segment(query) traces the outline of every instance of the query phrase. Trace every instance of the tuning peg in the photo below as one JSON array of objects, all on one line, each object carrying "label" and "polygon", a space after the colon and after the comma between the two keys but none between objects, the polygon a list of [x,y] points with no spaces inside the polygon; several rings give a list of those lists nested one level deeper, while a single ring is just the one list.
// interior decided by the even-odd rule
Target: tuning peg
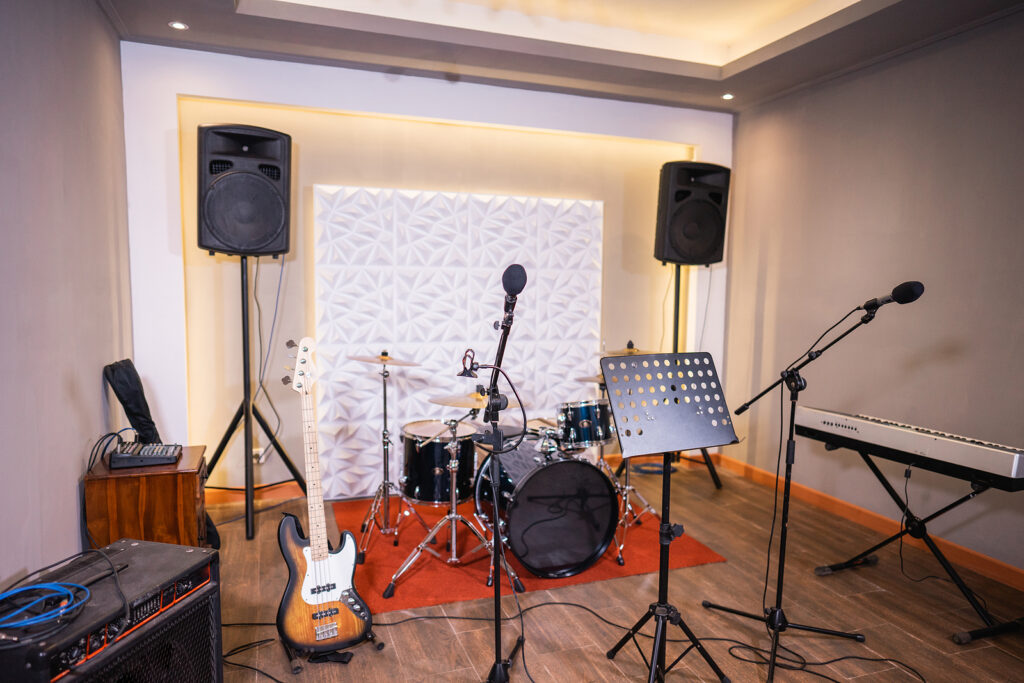
[{"label": "tuning peg", "polygon": [[289,339],[285,344],[287,348],[294,348],[298,345],[297,344],[294,340]]},{"label": "tuning peg", "polygon": [[281,380],[284,385],[290,385],[292,381],[292,380],[291,376],[283,376]]}]

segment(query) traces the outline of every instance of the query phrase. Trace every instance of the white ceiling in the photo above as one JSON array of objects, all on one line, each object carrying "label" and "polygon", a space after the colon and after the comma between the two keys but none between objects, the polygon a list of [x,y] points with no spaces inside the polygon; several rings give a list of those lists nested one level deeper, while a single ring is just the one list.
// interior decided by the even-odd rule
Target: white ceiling
[{"label": "white ceiling", "polygon": [[[264,57],[343,65],[349,67],[691,107],[735,111],[951,35],[1023,8],[1022,0],[98,0],[122,39]],[[189,24],[188,31],[176,31],[166,25],[173,19]],[[730,102],[721,98],[727,91],[736,96]]]}]

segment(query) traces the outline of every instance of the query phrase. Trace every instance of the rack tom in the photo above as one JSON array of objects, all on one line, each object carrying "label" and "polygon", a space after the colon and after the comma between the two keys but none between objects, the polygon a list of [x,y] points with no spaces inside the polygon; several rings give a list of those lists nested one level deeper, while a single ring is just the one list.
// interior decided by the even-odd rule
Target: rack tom
[{"label": "rack tom", "polygon": [[569,449],[585,448],[608,443],[614,438],[615,428],[611,421],[610,404],[606,399],[592,400],[559,404],[558,425],[559,438],[562,448]]}]

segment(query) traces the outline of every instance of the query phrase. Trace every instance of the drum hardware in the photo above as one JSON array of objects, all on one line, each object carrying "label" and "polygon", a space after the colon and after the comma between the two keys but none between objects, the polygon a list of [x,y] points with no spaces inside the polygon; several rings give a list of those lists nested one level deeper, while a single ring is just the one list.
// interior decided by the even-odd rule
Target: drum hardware
[{"label": "drum hardware", "polygon": [[[397,546],[399,526],[403,517],[414,516],[425,529],[429,528],[426,523],[412,505],[409,499],[389,479],[390,435],[387,426],[387,381],[390,375],[388,364],[409,367],[419,365],[413,362],[394,359],[384,350],[380,355],[370,357],[350,356],[349,359],[368,363],[381,364],[383,411],[382,439],[383,453],[383,477],[370,506],[361,524],[361,535],[357,562],[362,562],[366,552],[373,529],[378,528],[381,534],[394,536],[393,544]],[[399,499],[398,510],[393,528],[391,525],[390,500],[392,495],[397,495]]]},{"label": "drum hardware", "polygon": [[[468,409],[479,411],[487,409],[489,397],[484,393],[480,393],[483,387],[479,387],[477,391],[465,394],[432,397],[427,399],[432,403],[449,407]],[[519,407],[519,403],[514,399],[507,399],[507,407]]]},{"label": "drum hardware", "polygon": [[[410,554],[392,577],[383,594],[384,599],[393,597],[398,579],[411,567],[425,550],[439,559],[443,559],[450,565],[460,564],[463,559],[459,557],[457,545],[457,535],[458,523],[463,523],[480,542],[478,546],[467,552],[467,556],[483,548],[491,549],[491,544],[471,522],[457,512],[458,498],[458,485],[451,485],[452,482],[458,482],[458,473],[460,469],[459,427],[466,419],[476,418],[477,410],[472,409],[460,419],[445,421],[446,429],[450,436],[446,448],[450,457],[446,469],[449,473],[449,513],[435,524],[424,539]],[[449,554],[447,560],[427,544],[434,543],[437,536],[445,526],[449,526],[449,538],[447,546]],[[523,587],[512,569],[506,565],[506,569],[514,579],[518,590],[522,591]],[[444,432],[440,432],[423,443],[435,442]]]},{"label": "drum hardware", "polygon": [[[404,475],[401,480],[403,492],[414,503],[447,507],[453,482],[457,493],[457,502],[465,501],[472,496],[472,481],[475,470],[475,450],[472,438],[478,431],[472,424],[459,420],[453,438],[450,424],[436,420],[422,420],[406,424],[403,428],[401,437],[404,450]],[[453,471],[450,466],[453,447],[460,466]]]},{"label": "drum hardware", "polygon": [[[683,533],[683,526],[670,524],[670,459],[673,452],[738,442],[720,389],[699,390],[684,380],[689,371],[698,372],[714,387],[719,381],[709,354],[702,353],[640,355],[628,358],[608,357],[601,360],[604,378],[616,377],[614,391],[609,395],[611,408],[616,422],[623,458],[661,453],[663,457],[662,480],[662,511],[659,532],[659,567],[658,598],[606,655],[611,660],[630,639],[637,645],[636,635],[653,616],[655,623],[654,641],[649,662],[649,683],[664,679],[671,668],[694,648],[722,682],[729,680],[684,621],[676,608],[668,602],[669,547],[672,541]],[[680,627],[690,644],[670,665],[666,666],[666,647],[669,624]],[[648,404],[644,409],[630,406],[628,397],[643,388]],[[656,380],[647,380],[644,375],[666,374],[664,386]]]},{"label": "drum hardware", "polygon": [[[605,458],[605,443],[601,442],[599,446],[598,466],[610,479],[614,484],[620,503],[620,514],[615,533],[615,541],[617,553],[616,561],[621,566],[625,565],[624,552],[627,532],[631,526],[642,524],[641,518],[646,514],[657,515],[649,502],[630,484],[630,468],[626,466],[618,473],[613,471]],[[604,405],[608,405],[606,395],[607,389],[603,375],[596,376]],[[631,500],[631,496],[638,500],[640,509],[638,513]],[[579,381],[592,382],[596,377],[580,377]],[[616,475],[624,471],[621,481]],[[610,429],[614,433],[615,428],[613,424]]]}]

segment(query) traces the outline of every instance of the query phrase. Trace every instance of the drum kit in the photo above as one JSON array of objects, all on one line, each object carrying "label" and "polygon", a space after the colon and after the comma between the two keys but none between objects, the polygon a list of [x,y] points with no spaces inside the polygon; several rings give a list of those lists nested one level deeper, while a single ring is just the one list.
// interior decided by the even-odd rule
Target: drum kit
[{"label": "drum kit", "polygon": [[[484,548],[491,554],[495,536],[530,573],[546,579],[576,575],[593,565],[614,542],[618,564],[623,565],[627,530],[655,511],[630,483],[628,467],[620,480],[606,460],[605,448],[617,437],[602,375],[579,377],[578,381],[600,385],[601,399],[559,403],[557,417],[530,420],[506,441],[510,443],[524,436],[518,448],[500,455],[500,481],[492,488],[489,473],[490,455],[485,452],[477,468],[478,445],[483,426],[473,421],[487,405],[487,397],[479,392],[429,398],[431,403],[469,411],[457,419],[413,421],[401,428],[403,468],[398,486],[389,480],[390,435],[387,428],[387,393],[388,367],[412,367],[420,364],[396,359],[384,351],[379,356],[348,356],[350,360],[381,365],[384,423],[382,434],[384,476],[362,523],[359,551],[364,556],[374,529],[398,542],[398,526],[404,517],[415,517],[428,533],[396,571],[382,596],[391,597],[401,576],[411,568],[424,551],[453,566]],[[417,505],[449,508],[447,514],[430,529],[416,509]],[[460,557],[456,541],[458,525],[466,526],[479,543]],[[458,513],[458,504],[474,499],[474,521]],[[631,346],[602,356],[647,354]],[[517,591],[523,587],[511,566],[503,565]],[[398,513],[392,527],[389,498],[398,498]],[[430,547],[440,536],[447,544],[445,555]],[[492,524],[496,489],[499,527],[497,535]],[[588,456],[588,449],[597,449],[596,460]],[[494,581],[492,565],[487,585]]]}]

